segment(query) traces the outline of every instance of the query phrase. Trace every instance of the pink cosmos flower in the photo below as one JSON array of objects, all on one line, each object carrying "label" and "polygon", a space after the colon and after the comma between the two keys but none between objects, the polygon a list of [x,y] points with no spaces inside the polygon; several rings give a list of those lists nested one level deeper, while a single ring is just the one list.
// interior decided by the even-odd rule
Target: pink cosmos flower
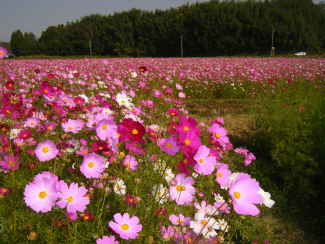
[{"label": "pink cosmos flower", "polygon": [[2,59],[8,56],[8,52],[7,49],[6,49],[2,47],[0,47],[0,59]]},{"label": "pink cosmos flower", "polygon": [[226,164],[222,164],[218,166],[216,174],[216,180],[222,188],[227,188],[229,184],[229,178],[231,175],[231,171],[229,170],[229,166]]},{"label": "pink cosmos flower", "polygon": [[117,240],[116,241],[114,236],[104,236],[101,238],[96,240],[96,244],[119,244],[119,243]]},{"label": "pink cosmos flower", "polygon": [[189,224],[191,220],[190,218],[186,217],[183,215],[182,214],[178,215],[177,215],[174,214],[169,216],[169,221],[170,219],[171,223],[175,225],[179,225],[184,226]]},{"label": "pink cosmos flower", "polygon": [[165,138],[159,139],[158,144],[161,150],[165,152],[170,155],[175,155],[179,150],[179,146],[177,144],[177,140],[176,136],[172,136],[168,138]]},{"label": "pink cosmos flower", "polygon": [[208,131],[212,134],[212,138],[217,141],[222,142],[227,136],[227,130],[221,126],[217,123],[213,123],[211,127],[207,129],[209,130]]},{"label": "pink cosmos flower", "polygon": [[26,205],[32,209],[36,212],[41,212],[43,213],[51,211],[52,207],[54,206],[57,199],[57,194],[55,186],[57,182],[57,176],[56,176],[49,172],[44,172],[39,174],[35,177],[33,181],[26,185],[24,192],[24,198]]},{"label": "pink cosmos flower", "polygon": [[80,170],[85,177],[88,178],[100,178],[102,174],[105,169],[105,158],[95,153],[90,153],[85,155],[82,163],[80,166]]},{"label": "pink cosmos flower", "polygon": [[86,208],[90,201],[88,196],[86,195],[88,190],[84,187],[78,187],[78,183],[71,183],[69,187],[68,186],[65,182],[61,180],[56,184],[57,192],[59,200],[56,205],[60,207],[61,208],[67,208],[67,212],[72,213],[79,211],[79,212],[83,212]]},{"label": "pink cosmos flower", "polygon": [[173,226],[167,226],[169,227],[161,226],[160,231],[163,239],[167,241],[168,240],[169,240],[174,237],[174,236],[176,232],[176,231]]},{"label": "pink cosmos flower", "polygon": [[124,160],[123,163],[123,164],[128,170],[132,170],[133,171],[137,169],[138,163],[135,157],[131,156],[132,155],[127,155]]},{"label": "pink cosmos flower", "polygon": [[8,154],[4,156],[4,160],[0,161],[0,167],[1,165],[3,169],[7,171],[13,171],[18,169],[20,165],[19,161],[17,156],[10,154]]},{"label": "pink cosmos flower", "polygon": [[86,123],[82,120],[75,120],[69,119],[67,122],[63,123],[62,122],[62,127],[65,133],[66,132],[72,132],[74,134],[78,133],[83,128],[85,124]]},{"label": "pink cosmos flower", "polygon": [[46,140],[38,144],[35,150],[35,153],[37,157],[41,162],[48,161],[56,157],[59,152],[54,143],[50,140]]},{"label": "pink cosmos flower", "polygon": [[106,140],[115,137],[113,136],[117,134],[117,125],[111,120],[103,119],[105,120],[102,120],[97,124],[96,131],[97,136],[102,140]]},{"label": "pink cosmos flower", "polygon": [[210,156],[210,149],[204,145],[201,145],[196,153],[194,157],[194,160],[197,162],[194,168],[195,171],[200,174],[207,175],[211,174],[214,170],[216,166],[216,159],[214,156]]},{"label": "pink cosmos flower", "polygon": [[133,239],[137,238],[138,234],[142,229],[142,226],[139,222],[139,218],[136,216],[130,217],[128,213],[126,213],[122,215],[119,213],[115,214],[114,215],[114,221],[110,221],[108,224],[111,229],[115,232],[120,235],[121,238],[126,240]]},{"label": "pink cosmos flower", "polygon": [[194,179],[193,181],[192,177],[188,177],[184,174],[177,174],[175,178],[173,180],[169,190],[170,194],[170,199],[175,200],[178,205],[183,205],[191,203],[193,199],[193,195],[195,194],[195,189],[192,185],[194,184]]},{"label": "pink cosmos flower", "polygon": [[256,180],[249,177],[245,174],[240,173],[236,178],[231,184],[229,191],[229,193],[232,199],[235,212],[239,214],[256,216],[260,213],[259,209],[254,204],[260,204],[263,202],[262,198],[259,193],[260,188],[259,184]]}]

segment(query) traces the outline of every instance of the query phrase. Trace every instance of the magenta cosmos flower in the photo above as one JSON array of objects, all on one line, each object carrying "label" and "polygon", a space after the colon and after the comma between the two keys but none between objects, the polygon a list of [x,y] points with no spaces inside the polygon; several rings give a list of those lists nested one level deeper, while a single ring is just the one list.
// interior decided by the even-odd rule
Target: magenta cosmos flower
[{"label": "magenta cosmos flower", "polygon": [[184,205],[192,202],[194,193],[195,193],[195,189],[192,185],[194,184],[194,179],[193,181],[192,177],[188,177],[184,174],[177,174],[175,178],[173,180],[169,190],[170,194],[170,199],[175,200],[178,205]]},{"label": "magenta cosmos flower", "polygon": [[100,178],[102,174],[105,169],[105,158],[95,153],[91,153],[85,155],[82,163],[80,167],[80,170],[85,177],[88,178]]},{"label": "magenta cosmos flower", "polygon": [[135,239],[138,235],[138,233],[142,230],[142,226],[139,222],[139,218],[135,216],[134,216],[130,218],[129,214],[127,213],[126,213],[122,215],[118,213],[113,216],[114,217],[114,221],[110,221],[108,224],[111,229],[115,232],[120,235],[121,238],[127,240],[131,239]]},{"label": "magenta cosmos flower", "polygon": [[62,127],[65,133],[66,132],[70,132],[75,134],[79,132],[84,127],[85,123],[83,120],[75,120],[69,119],[67,122],[63,123],[62,122]]},{"label": "magenta cosmos flower", "polygon": [[179,146],[177,144],[177,140],[176,136],[172,136],[168,138],[163,138],[158,141],[158,144],[161,150],[170,155],[175,155],[179,150]]},{"label": "magenta cosmos flower", "polygon": [[35,153],[37,157],[41,162],[46,161],[48,161],[56,157],[59,151],[58,150],[56,147],[56,145],[50,140],[46,140],[38,144],[35,150]]},{"label": "magenta cosmos flower", "polygon": [[61,208],[67,208],[67,212],[72,213],[79,211],[79,212],[83,212],[86,208],[90,201],[88,196],[87,195],[87,189],[84,187],[79,187],[77,183],[71,183],[69,187],[68,186],[65,182],[61,180],[56,185],[57,188],[59,201],[58,200],[57,205]]},{"label": "magenta cosmos flower", "polygon": [[10,154],[8,154],[4,156],[2,161],[0,161],[0,167],[1,165],[3,169],[7,171],[13,171],[18,169],[20,165],[19,161],[17,156]]},{"label": "magenta cosmos flower", "polygon": [[103,236],[103,237],[96,240],[96,244],[119,244],[119,243],[117,240],[116,241],[114,236]]},{"label": "magenta cosmos flower", "polygon": [[216,166],[216,159],[214,156],[210,156],[210,149],[204,145],[201,145],[196,153],[194,157],[194,159],[197,163],[195,164],[194,169],[198,174],[209,175],[213,172]]},{"label": "magenta cosmos flower", "polygon": [[7,49],[6,49],[2,47],[0,47],[0,59],[2,59],[8,56],[8,52]]},{"label": "magenta cosmos flower", "polygon": [[24,198],[26,205],[32,209],[36,212],[43,212],[43,213],[51,211],[52,207],[54,206],[57,199],[57,194],[55,186],[57,182],[58,177],[49,172],[44,172],[39,174],[35,177],[33,181],[26,185],[24,192]]},{"label": "magenta cosmos flower", "polygon": [[250,176],[246,174],[240,173],[232,183],[229,190],[229,193],[232,199],[235,212],[239,214],[256,216],[260,213],[259,209],[254,204],[260,204],[263,202],[262,198],[259,193],[260,188],[259,184],[256,180],[251,178]]}]

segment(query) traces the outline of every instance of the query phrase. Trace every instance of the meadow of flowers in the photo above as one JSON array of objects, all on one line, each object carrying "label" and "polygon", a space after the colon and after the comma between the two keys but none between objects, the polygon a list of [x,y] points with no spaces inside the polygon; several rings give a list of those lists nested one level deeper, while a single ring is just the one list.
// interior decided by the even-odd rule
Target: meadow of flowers
[{"label": "meadow of flowers", "polygon": [[258,216],[264,207],[272,207],[274,203],[266,189],[262,189],[261,184],[249,174],[249,165],[255,161],[255,155],[243,147],[234,147],[230,139],[222,117],[209,118],[209,124],[193,117],[184,105],[192,100],[185,89],[191,81],[209,85],[218,83],[239,81],[268,82],[281,78],[291,81],[300,77],[311,80],[325,74],[325,61],[318,59],[222,59],[204,58],[182,59],[118,59],[44,60],[0,60],[0,228],[0,243],[23,243],[34,240],[38,243],[90,243],[105,244],[128,243],[227,243],[232,240],[243,216]]}]

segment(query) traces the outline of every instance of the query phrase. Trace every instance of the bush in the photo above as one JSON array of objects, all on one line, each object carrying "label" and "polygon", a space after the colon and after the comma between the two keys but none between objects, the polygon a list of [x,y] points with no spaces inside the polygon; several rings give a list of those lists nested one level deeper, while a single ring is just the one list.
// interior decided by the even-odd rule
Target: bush
[{"label": "bush", "polygon": [[[257,130],[254,136],[253,145],[253,152],[257,153],[257,157],[265,159],[263,165],[258,166],[256,174],[275,181],[278,188],[284,195],[287,200],[286,204],[286,208],[291,210],[290,213],[298,214],[302,217],[308,216],[310,221],[318,225],[309,225],[311,226],[319,226],[325,222],[318,216],[324,216],[321,211],[321,206],[324,202],[325,198],[321,191],[325,185],[323,177],[325,166],[325,156],[324,152],[325,146],[325,109],[324,88],[320,81],[318,82],[302,80],[288,84],[284,81],[280,82],[273,86],[272,92],[266,93],[259,100],[260,103],[256,123]],[[310,223],[306,218],[303,223]],[[312,230],[320,232],[320,228]],[[267,182],[264,178],[262,182]]]}]

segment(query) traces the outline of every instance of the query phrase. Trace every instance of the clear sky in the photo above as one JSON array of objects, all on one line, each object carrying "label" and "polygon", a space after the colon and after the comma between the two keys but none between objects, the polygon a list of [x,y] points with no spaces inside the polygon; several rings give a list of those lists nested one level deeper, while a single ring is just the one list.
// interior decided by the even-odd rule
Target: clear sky
[{"label": "clear sky", "polygon": [[9,41],[12,32],[18,29],[24,32],[33,32],[38,37],[40,36],[41,32],[49,26],[53,25],[64,24],[68,21],[72,21],[86,15],[98,13],[103,14],[107,14],[135,8],[146,10],[162,9],[166,9],[179,6],[186,3],[204,2],[208,0],[0,0],[0,41]]}]

